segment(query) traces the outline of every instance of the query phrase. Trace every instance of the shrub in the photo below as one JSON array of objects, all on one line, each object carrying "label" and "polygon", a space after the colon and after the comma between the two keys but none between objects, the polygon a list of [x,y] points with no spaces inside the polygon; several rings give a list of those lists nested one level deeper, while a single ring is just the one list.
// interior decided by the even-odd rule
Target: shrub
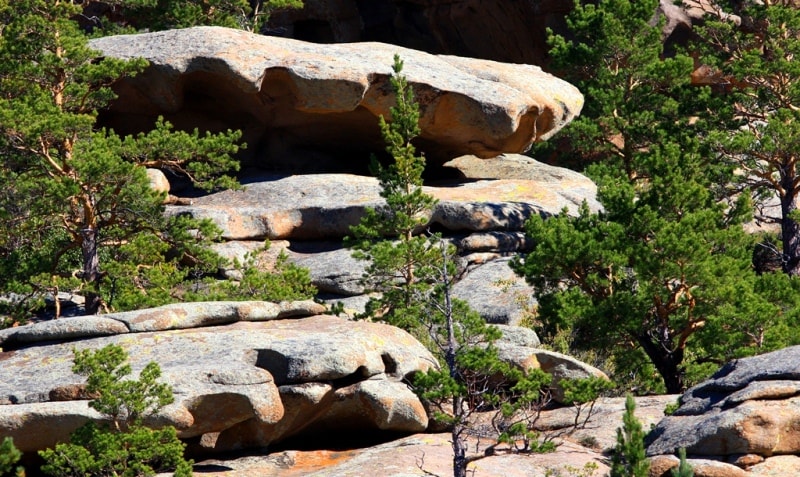
[{"label": "shrub", "polygon": [[80,476],[106,476],[133,477],[154,475],[156,471],[174,469],[176,477],[192,476],[191,463],[183,458],[184,445],[177,437],[176,430],[170,426],[159,429],[151,429],[143,425],[144,418],[154,414],[173,401],[172,391],[169,385],[157,382],[161,375],[160,367],[152,361],[141,372],[137,381],[127,377],[132,373],[127,354],[120,346],[111,344],[99,350],[75,350],[73,372],[87,377],[86,393],[96,396],[88,405],[105,416],[108,422],[99,424],[90,422],[73,432],[70,443],[58,445],[54,448],[39,452],[46,463],[41,469],[47,474],[59,477]]}]

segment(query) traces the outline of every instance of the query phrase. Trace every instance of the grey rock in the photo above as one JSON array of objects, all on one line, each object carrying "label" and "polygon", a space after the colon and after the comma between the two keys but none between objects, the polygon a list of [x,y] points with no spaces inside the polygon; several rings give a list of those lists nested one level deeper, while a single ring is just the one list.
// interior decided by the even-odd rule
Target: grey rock
[{"label": "grey rock", "polygon": [[174,329],[184,329],[227,324],[242,320],[247,321],[254,321],[262,319],[276,319],[280,311],[279,305],[271,302],[198,302],[166,305],[156,308],[117,313],[108,316],[125,324],[132,332],[160,331]]},{"label": "grey rock", "polygon": [[690,454],[706,455],[756,454],[762,456],[800,452],[800,439],[793,430],[796,422],[800,422],[800,369],[800,347],[795,346],[757,356],[735,360],[725,365],[709,379],[688,390],[681,398],[682,405],[674,414],[663,419],[647,437],[647,455],[669,454],[684,446]]},{"label": "grey rock", "polygon": [[129,328],[123,323],[108,317],[92,316],[80,316],[40,322],[11,328],[9,332],[0,335],[0,344],[6,348],[12,345],[31,343],[53,340],[64,340],[129,333]]},{"label": "grey rock", "polygon": [[594,377],[608,379],[604,372],[574,358],[557,352],[524,346],[513,345],[499,341],[497,345],[500,359],[511,364],[521,370],[541,369],[552,377],[550,388],[553,400],[557,402],[564,402],[564,390],[560,383],[563,380],[582,379]]},{"label": "grey rock", "polygon": [[72,339],[105,336],[131,332],[162,331],[174,329],[185,329],[233,323],[239,321],[261,321],[322,314],[327,310],[325,306],[309,300],[277,303],[257,301],[219,302],[193,302],[172,304],[154,308],[107,314],[102,316],[85,316],[40,322],[4,330],[0,334],[0,343],[7,349],[21,346],[25,344],[46,341],[60,341]]},{"label": "grey rock", "polygon": [[[295,176],[275,175],[263,175],[251,177],[243,190],[221,192],[197,198],[188,206],[167,206],[167,215],[187,214],[198,219],[209,219],[222,229],[223,238],[230,241],[282,240],[286,239],[327,241],[338,240],[350,234],[350,227],[358,223],[367,207],[378,207],[385,202],[380,196],[380,187],[377,178],[345,174],[308,174]],[[492,180],[426,187],[422,190],[440,200],[432,212],[428,225],[438,225],[449,231],[486,232],[502,231],[509,232],[522,231],[525,220],[536,214],[553,215],[565,208],[574,215],[585,198],[592,210],[599,210],[600,206],[594,195],[578,196],[568,186],[530,180]]]},{"label": "grey rock", "polygon": [[496,324],[495,326],[501,331],[502,336],[498,341],[504,344],[534,348],[538,347],[541,344],[538,336],[535,331],[529,328],[521,326],[516,326]]},{"label": "grey rock", "polygon": [[345,248],[338,244],[330,244],[322,243],[295,249],[291,256],[291,261],[297,265],[306,268],[310,271],[312,284],[322,293],[326,293],[347,296],[361,295],[366,291],[362,280],[369,262],[358,260],[352,257],[352,250]]},{"label": "grey rock", "polygon": [[800,381],[800,346],[794,346],[780,350],[756,356],[731,361],[725,365],[707,380],[688,390],[682,398],[682,406],[676,411],[675,416],[703,414],[713,408],[723,407],[729,395],[736,391],[741,390],[755,381]]},{"label": "grey rock", "polygon": [[458,248],[462,253],[471,254],[482,252],[491,252],[499,254],[507,254],[513,252],[520,252],[529,251],[533,246],[532,241],[522,232],[512,232],[494,231],[496,232],[478,233],[473,233],[457,241],[456,244]]},{"label": "grey rock", "polygon": [[[327,383],[336,391],[374,377],[398,382],[415,371],[430,369],[435,361],[428,351],[407,333],[386,325],[363,322],[353,322],[329,316],[315,316],[302,319],[240,322],[203,328],[134,333],[83,340],[77,343],[50,344],[7,351],[0,355],[3,365],[0,370],[0,423],[9,422],[8,427],[0,427],[0,435],[29,435],[28,422],[38,422],[38,426],[63,425],[66,435],[86,420],[85,412],[72,419],[65,416],[76,414],[67,407],[63,416],[52,409],[52,399],[81,399],[80,390],[85,378],[71,373],[73,347],[97,349],[111,343],[120,344],[128,353],[135,374],[152,360],[160,365],[165,380],[172,385],[176,401],[153,419],[152,424],[169,424],[176,427],[180,437],[208,439],[249,420],[261,427],[277,424],[286,413],[277,387],[284,384]],[[387,415],[381,415],[375,407],[376,398],[364,404],[364,413],[377,419],[371,425],[408,428],[407,414],[386,410]],[[34,451],[54,444],[52,436],[45,434],[29,439],[23,451]],[[45,414],[36,409],[49,409]]]},{"label": "grey rock", "polygon": [[579,191],[588,196],[596,194],[596,185],[584,175],[572,170],[543,163],[529,156],[518,154],[504,154],[491,158],[482,158],[470,155],[457,157],[445,163],[442,167],[456,169],[465,179],[511,179],[532,180],[555,185],[565,185],[564,189]]},{"label": "grey rock", "polygon": [[452,291],[454,297],[465,301],[485,319],[488,323],[517,325],[524,319],[531,314],[537,302],[533,296],[534,289],[526,283],[524,278],[517,276],[509,266],[510,258],[506,257],[488,262],[470,269],[464,278],[454,285]]},{"label": "grey rock", "polygon": [[188,214],[198,219],[206,218],[211,220],[222,229],[223,237],[228,240],[246,241],[294,239],[307,240],[320,240],[345,237],[349,232],[349,227],[358,223],[365,207],[380,205],[380,187],[376,178],[343,174],[307,174],[294,176],[266,175],[250,178],[242,191],[225,191],[197,198],[191,206],[172,206],[167,208],[167,215]]}]

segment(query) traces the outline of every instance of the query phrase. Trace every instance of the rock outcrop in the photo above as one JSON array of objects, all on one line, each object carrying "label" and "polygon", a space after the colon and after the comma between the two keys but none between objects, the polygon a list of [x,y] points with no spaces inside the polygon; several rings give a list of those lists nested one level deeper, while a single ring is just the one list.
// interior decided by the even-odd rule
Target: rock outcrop
[{"label": "rock outcrop", "polygon": [[[800,366],[800,345],[762,355],[736,360],[724,366],[708,380],[688,390],[681,398],[681,407],[671,416],[665,417],[649,435],[647,451],[649,456],[675,454],[679,448],[685,448],[691,457],[717,461],[720,465],[702,464],[714,469],[728,465],[747,472],[741,475],[776,475],[760,473],[764,469],[776,466],[778,462],[771,462],[775,456],[797,456],[800,452]],[[695,475],[701,477],[716,475],[740,475],[732,472],[701,473],[696,468]],[[795,475],[800,467],[783,458],[780,466],[793,465],[794,471],[780,475]],[[659,458],[663,468],[664,458]]]},{"label": "rock outcrop", "polygon": [[121,58],[145,57],[151,66],[139,76],[122,80],[117,86],[119,97],[100,120],[122,134],[148,129],[159,114],[180,128],[208,130],[242,129],[249,162],[260,167],[299,171],[367,171],[368,153],[385,150],[378,130],[378,116],[389,116],[394,100],[389,81],[394,54],[400,55],[405,63],[403,72],[414,89],[421,110],[419,146],[434,165],[467,153],[489,158],[505,152],[524,152],[532,142],[550,137],[580,112],[584,99],[576,88],[536,67],[449,56],[437,56],[382,43],[322,45],[216,27],[197,27],[187,29],[92,39],[91,46],[106,55]]},{"label": "rock outcrop", "polygon": [[[326,429],[344,429],[361,432],[418,432],[426,430],[428,419],[425,409],[402,380],[417,371],[428,369],[436,362],[427,349],[407,333],[387,325],[346,320],[322,314],[281,320],[279,315],[292,316],[309,307],[245,301],[239,305],[218,303],[175,305],[137,312],[104,315],[104,323],[88,323],[92,317],[69,318],[18,327],[4,334],[4,351],[0,353],[0,435],[13,437],[17,448],[28,453],[68,440],[69,433],[89,419],[99,419],[82,390],[84,378],[71,373],[72,348],[95,349],[115,342],[127,350],[134,372],[143,368],[147,362],[156,361],[161,367],[165,381],[172,385],[177,400],[152,420],[152,425],[169,424],[177,428],[179,436],[206,452],[265,446],[309,431],[317,434]],[[116,322],[127,330],[109,337],[107,322]],[[79,336],[66,326],[72,323],[83,330],[79,341],[73,341]],[[93,324],[96,337],[90,337]]]},{"label": "rock outcrop", "polygon": [[[319,439],[330,434],[413,433],[428,430],[428,412],[406,383],[412,374],[435,367],[436,360],[426,348],[405,331],[387,325],[322,315],[324,307],[311,301],[276,303],[254,302],[185,303],[114,314],[57,319],[1,330],[0,338],[0,437],[10,436],[24,453],[40,450],[68,440],[70,433],[88,420],[103,419],[88,404],[83,377],[71,373],[73,349],[96,349],[115,343],[126,349],[135,372],[153,360],[161,366],[164,380],[172,386],[177,401],[152,418],[149,425],[172,425],[197,454],[266,447],[292,438]],[[562,355],[534,349],[540,344],[534,331],[502,325],[503,338],[498,342],[503,357],[526,371],[539,367],[553,376],[553,393],[558,401],[560,379],[603,375],[600,371]]]},{"label": "rock outcrop", "polygon": [[[372,177],[344,174],[307,174],[303,175],[262,175],[249,177],[242,190],[221,192],[193,199],[192,205],[168,207],[168,214],[187,214],[194,217],[211,219],[222,229],[223,239],[236,241],[271,240],[326,240],[339,239],[349,234],[349,227],[358,223],[366,207],[377,207],[384,203],[380,196],[380,186],[378,180]],[[565,208],[575,213],[584,199],[594,211],[600,208],[595,198],[596,190],[591,182],[582,175],[581,187],[575,186],[575,180],[560,182],[548,180],[488,180],[424,188],[425,192],[440,200],[431,213],[428,225],[453,232],[521,231],[526,219],[535,214],[553,215]]]},{"label": "rock outcrop", "polygon": [[[349,227],[358,223],[366,208],[383,205],[377,178],[347,174],[311,174],[291,176],[261,173],[249,176],[242,190],[221,192],[193,199],[191,205],[168,205],[167,214],[185,214],[199,219],[210,218],[221,230],[226,242],[216,245],[216,250],[225,257],[242,261],[246,253],[256,251],[266,239],[271,241],[271,252],[262,256],[265,263],[272,261],[282,249],[292,262],[309,269],[313,283],[328,300],[359,296],[366,292],[362,280],[367,263],[355,260],[341,242],[349,232]],[[430,215],[428,227],[442,233],[446,239],[455,245],[465,262],[472,265],[454,291],[455,296],[465,300],[490,323],[518,324],[534,306],[533,289],[511,271],[506,257],[529,249],[530,245],[523,232],[525,221],[533,215],[553,215],[565,210],[574,214],[584,201],[593,211],[602,208],[596,199],[596,187],[587,177],[565,169],[546,166],[527,158],[510,159],[512,172],[500,168],[493,173],[485,172],[486,179],[425,186],[424,191],[440,200]],[[231,270],[224,270],[225,275],[234,276]]]}]

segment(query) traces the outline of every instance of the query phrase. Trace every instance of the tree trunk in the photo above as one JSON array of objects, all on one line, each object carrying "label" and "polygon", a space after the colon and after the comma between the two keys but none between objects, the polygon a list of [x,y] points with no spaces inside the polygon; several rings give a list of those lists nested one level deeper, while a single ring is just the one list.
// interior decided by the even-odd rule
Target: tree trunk
[{"label": "tree trunk", "polygon": [[683,349],[671,350],[671,342],[663,344],[659,343],[654,343],[648,335],[639,335],[637,339],[652,362],[662,377],[668,394],[678,394],[684,392],[685,378],[685,373],[681,366],[684,355]]},{"label": "tree trunk", "polygon": [[[454,424],[451,434],[452,439],[453,457],[453,477],[467,477],[467,469],[466,444],[461,435],[463,431],[463,424],[458,422]],[[462,399],[454,399],[454,405],[462,406]]]},{"label": "tree trunk", "polygon": [[[82,240],[81,244],[83,263],[83,280],[90,286],[96,285],[100,277],[98,249],[97,248],[97,230],[94,228],[85,228],[81,230]],[[95,290],[88,290],[85,296],[85,313],[88,315],[94,315],[99,312],[100,304],[100,296]]]},{"label": "tree trunk", "polygon": [[784,191],[780,198],[781,202],[781,236],[783,248],[783,271],[791,276],[800,276],[800,226],[794,216],[797,212],[796,197],[797,193],[793,188],[792,183],[795,178],[793,174],[782,172],[782,184]]}]

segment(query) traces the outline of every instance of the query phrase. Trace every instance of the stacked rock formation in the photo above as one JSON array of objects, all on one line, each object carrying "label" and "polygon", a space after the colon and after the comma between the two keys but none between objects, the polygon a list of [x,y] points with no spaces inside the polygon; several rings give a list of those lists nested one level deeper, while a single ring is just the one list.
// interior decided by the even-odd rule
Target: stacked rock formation
[{"label": "stacked rock formation", "polygon": [[226,243],[217,246],[223,256],[240,259],[270,239],[274,254],[283,249],[292,261],[311,270],[312,280],[326,299],[342,301],[347,309],[358,310],[362,305],[364,263],[354,260],[340,242],[368,208],[381,204],[380,187],[376,178],[352,173],[366,173],[367,155],[384,151],[378,128],[378,116],[387,116],[394,97],[388,82],[394,53],[400,54],[405,64],[404,70],[421,106],[419,149],[426,155],[431,176],[450,180],[431,183],[425,190],[440,201],[431,213],[429,226],[453,242],[477,274],[472,281],[493,284],[481,294],[463,284],[456,292],[493,323],[516,324],[533,305],[533,291],[504,264],[480,267],[494,259],[525,250],[529,245],[522,232],[524,221],[533,214],[551,215],[566,209],[574,214],[583,201],[597,211],[596,186],[582,174],[540,163],[519,154],[533,142],[550,137],[580,112],[584,98],[574,87],[536,67],[429,54],[384,44],[318,45],[221,28],[200,28],[97,39],[91,45],[105,54],[122,58],[144,56],[152,64],[143,74],[118,84],[119,98],[101,118],[120,132],[135,132],[150,125],[161,114],[179,127],[205,130],[242,129],[248,148],[242,162],[251,169],[241,177],[244,189],[191,198],[174,183],[168,213],[212,219],[222,230]]},{"label": "stacked rock formation", "polygon": [[751,477],[771,475],[800,475],[800,345],[762,355],[736,360],[724,366],[708,380],[688,390],[681,398],[681,407],[671,416],[665,417],[649,435],[647,453],[653,460],[651,476],[658,477],[669,475],[668,469],[678,464],[674,454],[681,448],[685,448],[696,477]]},{"label": "stacked rock formation", "polygon": [[[10,436],[22,452],[38,451],[69,440],[69,434],[88,420],[99,420],[103,417],[88,406],[83,377],[71,373],[73,349],[97,349],[114,343],[126,349],[135,372],[153,360],[161,366],[164,380],[172,386],[177,401],[149,421],[153,425],[172,425],[198,454],[264,447],[295,437],[317,440],[347,432],[361,435],[422,432],[428,428],[427,411],[407,383],[412,374],[435,367],[436,360],[425,347],[405,331],[386,325],[323,315],[325,307],[315,302],[215,302],[167,305],[159,308],[103,315],[66,318],[0,330],[0,437]],[[605,376],[598,370],[563,355],[532,348],[539,343],[532,332],[504,326],[504,349],[514,349],[515,364],[525,370],[540,368],[553,375],[555,395],[559,394],[558,382],[563,378]]]}]

